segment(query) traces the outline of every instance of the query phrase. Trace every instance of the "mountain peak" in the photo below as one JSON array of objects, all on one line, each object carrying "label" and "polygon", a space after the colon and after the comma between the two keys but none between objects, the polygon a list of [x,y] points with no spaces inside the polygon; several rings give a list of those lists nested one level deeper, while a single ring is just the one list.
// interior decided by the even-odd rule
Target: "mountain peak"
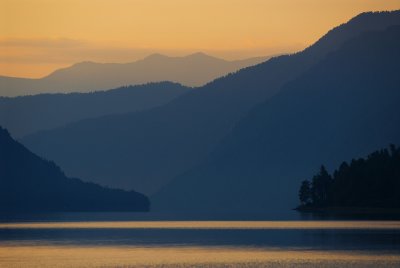
[{"label": "mountain peak", "polygon": [[380,19],[385,18],[386,20],[391,19],[396,20],[400,13],[400,10],[394,10],[392,11],[375,11],[363,12],[350,19],[349,22],[360,21],[364,21],[365,23],[370,19],[374,17],[376,17],[373,19],[377,19],[379,17]]},{"label": "mountain peak", "polygon": [[313,54],[324,55],[328,51],[332,50],[332,47],[339,47],[347,40],[361,33],[369,31],[375,31],[385,29],[390,26],[399,24],[400,10],[393,11],[371,12],[365,12],[358,15],[354,17],[347,22],[340,25],[334,28],[329,31],[324,35],[315,43],[302,52],[309,53],[311,50]]},{"label": "mountain peak", "polygon": [[204,53],[205,52],[195,52],[197,53],[193,53],[186,56],[183,58],[199,59],[215,59],[222,60]]},{"label": "mountain peak", "polygon": [[2,127],[1,125],[0,128],[0,137],[10,137],[10,135],[7,129]]},{"label": "mountain peak", "polygon": [[149,55],[142,60],[159,60],[174,59],[172,58],[179,59],[197,59],[195,60],[204,59],[219,59],[215,57],[214,57],[204,53],[205,52],[197,52],[184,56],[173,57],[165,55],[158,53],[154,53]]},{"label": "mountain peak", "polygon": [[83,62],[79,62],[72,65],[73,66],[83,66],[98,64],[98,63],[91,61],[81,61]]},{"label": "mountain peak", "polygon": [[165,59],[169,58],[168,56],[158,53],[154,53],[152,54],[151,54],[145,57],[144,60],[159,59]]},{"label": "mountain peak", "polygon": [[200,52],[196,52],[188,55],[187,57],[211,57],[203,52],[199,51]]}]

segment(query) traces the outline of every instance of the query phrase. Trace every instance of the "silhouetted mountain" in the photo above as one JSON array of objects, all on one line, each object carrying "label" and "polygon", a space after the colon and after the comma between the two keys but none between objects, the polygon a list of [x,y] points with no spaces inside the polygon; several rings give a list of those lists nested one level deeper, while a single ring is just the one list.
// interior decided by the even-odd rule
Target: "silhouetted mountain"
[{"label": "silhouetted mountain", "polygon": [[251,211],[270,213],[282,209],[286,210],[295,207],[297,203],[297,188],[301,180],[308,178],[317,170],[320,163],[324,163],[330,168],[337,166],[345,159],[366,154],[376,148],[382,147],[389,143],[400,143],[400,77],[398,71],[400,59],[400,26],[393,26],[384,31],[370,32],[354,38],[296,79],[286,84],[278,94],[256,107],[239,123],[207,160],[197,167],[179,176],[152,199],[155,209],[202,211],[246,212]]},{"label": "silhouetted mountain", "polygon": [[[394,12],[361,14],[347,23],[331,31],[318,42],[304,51],[294,55],[273,58],[264,63],[244,69],[238,72],[216,80],[205,86],[192,91],[175,99],[166,105],[144,112],[87,120],[54,130],[39,133],[25,138],[23,142],[39,154],[57,161],[71,175],[94,179],[103,184],[127,188],[132,187],[148,194],[153,193],[176,176],[199,164],[232,129],[237,122],[254,106],[275,95],[284,84],[304,73],[329,53],[336,50],[351,37],[372,29],[381,29],[400,21],[400,11]],[[281,113],[276,111],[274,117]]]},{"label": "silhouetted mountain", "polygon": [[132,191],[127,191],[105,188],[95,184],[84,182],[78,179],[71,179],[66,177],[59,167],[52,162],[42,159],[32,153],[23,146],[12,139],[7,130],[0,127],[0,211],[16,212],[21,211],[133,211],[149,211],[149,200],[142,194]]},{"label": "silhouetted mountain", "polygon": [[330,175],[322,165],[319,173],[313,176],[311,180],[304,180],[299,191],[299,198],[301,202],[300,210],[307,210],[327,208],[400,208],[400,149],[392,144],[389,148],[373,152],[366,158],[352,159],[350,163],[344,162]]},{"label": "silhouetted mountain", "polygon": [[174,98],[190,90],[190,88],[169,82],[162,82],[160,83],[152,83],[144,85],[124,87],[112,90],[89,93],[47,94],[9,98],[10,97],[0,97],[0,125],[6,127],[14,137],[19,137],[30,134],[37,131],[49,129],[65,125],[65,124],[84,119],[112,114],[117,114],[149,109],[162,105],[170,101]]},{"label": "silhouetted mountain", "polygon": [[233,61],[228,61],[206,55],[202,53],[196,53],[183,57],[170,57],[159,54],[154,54],[135,62],[122,64],[112,63],[102,63],[86,62],[78,63],[69,67],[57,70],[45,77],[38,79],[33,79],[17,78],[0,76],[0,96],[8,96],[31,95],[42,93],[88,92],[102,90],[119,87],[127,85],[134,85],[143,84],[151,82],[170,81],[180,83],[187,86],[201,86],[219,77],[238,70],[242,68],[260,63],[268,59],[267,57],[262,57]]}]

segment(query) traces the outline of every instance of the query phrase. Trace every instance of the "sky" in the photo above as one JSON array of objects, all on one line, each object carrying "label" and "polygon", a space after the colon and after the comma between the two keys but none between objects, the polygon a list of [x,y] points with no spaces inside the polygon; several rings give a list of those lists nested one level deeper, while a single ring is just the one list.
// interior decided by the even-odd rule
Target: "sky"
[{"label": "sky", "polygon": [[37,78],[42,77],[59,68],[83,61],[108,62],[132,62],[153,53],[160,53],[172,56],[181,56],[201,51],[211,55],[230,60],[259,56],[265,56],[298,51],[310,45],[329,30],[362,12],[400,9],[400,0],[237,0],[47,0],[0,0],[0,75]]}]

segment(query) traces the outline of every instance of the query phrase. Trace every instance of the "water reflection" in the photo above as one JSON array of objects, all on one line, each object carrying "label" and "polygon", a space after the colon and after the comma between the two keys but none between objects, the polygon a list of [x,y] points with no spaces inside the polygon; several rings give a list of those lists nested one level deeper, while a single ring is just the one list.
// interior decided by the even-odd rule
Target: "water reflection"
[{"label": "water reflection", "polygon": [[0,222],[28,222],[43,221],[50,222],[54,221],[59,222],[70,222],[112,221],[296,221],[345,220],[386,220],[400,221],[400,214],[380,213],[372,214],[360,213],[356,214],[352,213],[302,213],[292,210],[285,210],[278,213],[264,213],[244,213],[238,214],[220,213],[216,214],[186,213],[172,213],[150,212],[146,213],[118,212],[70,212],[48,213],[10,213],[6,214],[2,213],[0,216]]},{"label": "water reflection", "polygon": [[333,252],[296,250],[268,249],[248,248],[200,247],[94,247],[79,247],[59,246],[55,247],[43,246],[30,246],[4,247],[0,246],[0,260],[5,267],[133,267],[397,267],[400,263],[400,256],[391,254],[384,254],[337,251]]},{"label": "water reflection", "polygon": [[225,221],[203,221],[199,222],[191,221],[159,221],[155,222],[66,222],[0,223],[0,244],[25,243],[48,245],[48,244],[67,245],[118,245],[141,246],[173,245],[192,246],[275,247],[284,248],[325,249],[334,250],[338,249],[365,250],[383,250],[400,251],[400,222],[348,221],[254,221],[250,222],[238,221],[233,222]]},{"label": "water reflection", "polygon": [[396,221],[118,221],[14,222],[0,222],[0,266],[9,267],[99,267],[131,266],[168,267],[188,267],[193,266],[216,267],[348,267],[374,267],[378,266],[393,267],[400,267],[400,222]]}]

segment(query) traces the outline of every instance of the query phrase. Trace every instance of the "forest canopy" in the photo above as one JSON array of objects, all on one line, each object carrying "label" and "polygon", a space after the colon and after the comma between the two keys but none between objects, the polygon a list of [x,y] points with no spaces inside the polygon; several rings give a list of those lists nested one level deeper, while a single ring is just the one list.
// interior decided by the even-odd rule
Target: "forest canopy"
[{"label": "forest canopy", "polygon": [[330,175],[325,167],[321,166],[320,171],[309,180],[304,180],[301,184],[299,191],[299,197],[301,204],[298,209],[337,207],[381,208],[400,208],[400,148],[392,144],[387,148],[373,152],[367,158],[353,159],[350,163],[344,162]]}]

